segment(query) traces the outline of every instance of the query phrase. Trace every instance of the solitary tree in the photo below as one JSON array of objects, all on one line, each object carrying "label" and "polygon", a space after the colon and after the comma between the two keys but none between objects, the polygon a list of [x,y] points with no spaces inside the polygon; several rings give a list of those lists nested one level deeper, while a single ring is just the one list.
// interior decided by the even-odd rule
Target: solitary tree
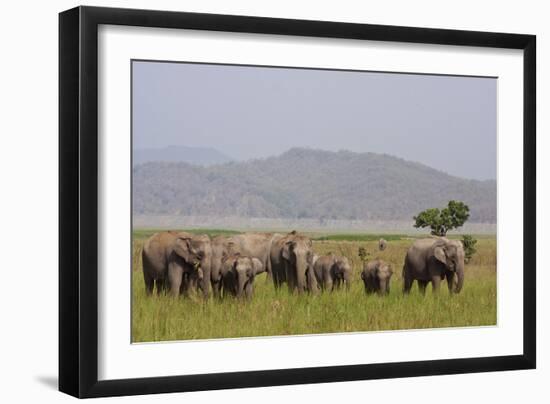
[{"label": "solitary tree", "polygon": [[469,207],[461,201],[456,201],[452,200],[448,202],[448,206],[442,209],[436,208],[431,208],[421,212],[416,216],[412,217],[415,221],[414,227],[420,228],[431,227],[431,235],[441,236],[445,236],[449,230],[460,227],[464,224],[469,217]]}]

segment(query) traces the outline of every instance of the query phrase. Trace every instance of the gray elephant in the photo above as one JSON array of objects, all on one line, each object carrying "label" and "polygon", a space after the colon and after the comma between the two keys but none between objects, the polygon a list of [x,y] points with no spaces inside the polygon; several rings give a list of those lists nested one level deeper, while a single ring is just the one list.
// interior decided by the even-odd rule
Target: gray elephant
[{"label": "gray elephant", "polygon": [[210,241],[207,235],[195,236],[188,233],[168,231],[153,234],[144,244],[142,252],[143,271],[146,293],[151,295],[156,284],[157,294],[161,294],[168,286],[172,295],[187,294],[190,288],[202,289],[204,295],[208,297],[208,289],[204,287],[210,282],[204,282],[205,272],[210,277]]},{"label": "gray elephant", "polygon": [[235,235],[230,237],[218,236],[212,240],[212,250],[211,273],[210,273],[213,292],[216,296],[221,297],[222,277],[221,271],[222,269],[222,262],[224,255],[229,255],[239,253],[241,255],[259,259],[262,264],[263,272],[269,272],[269,254],[273,235],[269,233],[244,233],[246,234]]},{"label": "gray elephant", "polygon": [[231,255],[224,256],[222,267],[222,291],[224,296],[228,294],[238,298],[245,296],[248,298],[252,298],[254,287],[254,280],[256,275],[265,271],[264,264],[257,258],[253,258],[236,253]]},{"label": "gray elephant", "polygon": [[319,257],[313,265],[315,277],[318,285],[320,286],[322,290],[327,290],[332,291],[340,288],[342,284],[345,284],[346,290],[350,289],[352,273],[352,269],[348,259],[342,256],[338,256],[331,253],[331,254]]},{"label": "gray elephant", "polygon": [[403,289],[405,293],[409,292],[414,281],[417,280],[421,293],[425,293],[426,286],[430,281],[434,292],[438,291],[442,280],[447,279],[448,288],[451,293],[459,293],[463,287],[464,279],[464,250],[461,242],[456,240],[450,240],[444,237],[438,238],[435,237],[416,240],[407,252],[403,269],[403,276],[404,284]]},{"label": "gray elephant", "polygon": [[391,265],[380,259],[375,259],[364,264],[361,276],[367,294],[377,293],[381,295],[387,295],[390,291],[390,281],[393,273],[393,269]]},{"label": "gray elephant", "polygon": [[270,256],[270,267],[274,284],[277,289],[284,283],[287,283],[290,291],[297,291],[301,293],[305,291],[316,293],[318,289],[315,276],[311,273],[313,257],[312,244],[311,239],[294,231],[284,236],[280,235],[274,236],[271,247]]},{"label": "gray elephant", "polygon": [[384,251],[386,249],[387,245],[387,241],[385,239],[381,238],[378,243],[378,247],[380,251]]},{"label": "gray elephant", "polygon": [[230,251],[237,253],[259,259],[262,263],[264,270],[261,272],[266,272],[270,274],[269,256],[273,238],[279,236],[278,234],[266,233],[246,233],[232,236],[228,239]]}]

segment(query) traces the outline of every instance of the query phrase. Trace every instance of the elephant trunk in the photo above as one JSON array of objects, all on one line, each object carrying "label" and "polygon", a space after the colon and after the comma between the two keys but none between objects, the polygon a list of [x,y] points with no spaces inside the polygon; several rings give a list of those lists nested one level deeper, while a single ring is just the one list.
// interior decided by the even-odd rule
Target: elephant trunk
[{"label": "elephant trunk", "polygon": [[457,267],[456,274],[457,281],[455,285],[454,286],[454,293],[459,293],[461,290],[463,286],[464,280],[464,264],[460,263]]},{"label": "elephant trunk", "polygon": [[208,298],[209,296],[211,277],[211,273],[212,261],[209,254],[202,259],[199,267],[202,273],[202,277],[199,281],[199,286],[203,293],[204,298]]},{"label": "elephant trunk", "polygon": [[388,293],[389,291],[389,285],[387,280],[385,279],[380,279],[379,286],[379,294],[384,295]]},{"label": "elephant trunk", "polygon": [[305,291],[306,287],[306,272],[308,268],[308,264],[306,259],[304,258],[306,257],[299,257],[296,261],[296,271],[297,283],[296,287],[297,287],[299,292],[301,292]]},{"label": "elephant trunk", "polygon": [[344,282],[346,290],[349,291],[351,287],[351,276],[349,274],[345,274],[344,277]]},{"label": "elephant trunk", "polygon": [[306,276],[307,278],[308,290],[310,293],[315,294],[319,293],[319,287],[312,267],[311,264],[308,268]]},{"label": "elephant trunk", "polygon": [[245,273],[238,273],[237,276],[237,287],[236,296],[240,298],[243,295],[246,283],[247,283],[247,277]]}]

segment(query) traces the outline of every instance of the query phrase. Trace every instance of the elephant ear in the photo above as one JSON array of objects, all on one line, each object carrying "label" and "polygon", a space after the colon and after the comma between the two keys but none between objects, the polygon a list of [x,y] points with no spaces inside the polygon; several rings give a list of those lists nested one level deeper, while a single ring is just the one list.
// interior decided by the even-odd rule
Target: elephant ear
[{"label": "elephant ear", "polygon": [[222,275],[224,276],[229,272],[231,271],[234,262],[233,257],[224,252],[223,255],[221,269]]},{"label": "elephant ear", "polygon": [[283,258],[288,261],[290,261],[291,257],[291,251],[294,247],[295,244],[294,241],[286,241],[284,245],[281,253]]},{"label": "elephant ear", "polygon": [[382,262],[378,265],[377,270],[377,276],[382,276],[382,275],[386,276],[390,276],[393,274],[393,270],[391,264],[385,263],[386,262]]},{"label": "elephant ear", "polygon": [[252,258],[252,263],[254,270],[254,274],[256,275],[261,273],[265,271],[265,269],[263,263],[257,258]]},{"label": "elephant ear", "polygon": [[234,258],[231,264],[231,268],[233,272],[236,272],[237,271],[237,267],[239,262],[239,257]]},{"label": "elephant ear", "polygon": [[175,240],[174,244],[173,251],[187,262],[190,261],[190,241],[191,241],[189,237],[179,237]]},{"label": "elephant ear", "polygon": [[433,252],[434,250],[434,257],[439,261],[444,264],[446,264],[446,257],[445,252],[443,246],[439,245],[440,246],[435,246]]},{"label": "elephant ear", "polygon": [[334,260],[331,267],[331,272],[336,275],[338,275],[342,273],[343,272],[341,264],[341,261],[337,260]]}]

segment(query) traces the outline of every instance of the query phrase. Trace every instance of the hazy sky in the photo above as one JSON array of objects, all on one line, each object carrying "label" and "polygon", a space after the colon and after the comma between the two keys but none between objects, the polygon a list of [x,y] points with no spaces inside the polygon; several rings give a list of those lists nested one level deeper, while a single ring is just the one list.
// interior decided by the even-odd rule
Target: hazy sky
[{"label": "hazy sky", "polygon": [[169,145],[212,147],[235,159],[242,160],[277,155],[295,146],[337,151],[343,149],[359,152],[385,153],[419,162],[457,176],[479,179],[496,179],[496,97],[497,79],[480,78],[295,69],[173,63],[133,62],[133,140],[135,148],[162,147]]}]

